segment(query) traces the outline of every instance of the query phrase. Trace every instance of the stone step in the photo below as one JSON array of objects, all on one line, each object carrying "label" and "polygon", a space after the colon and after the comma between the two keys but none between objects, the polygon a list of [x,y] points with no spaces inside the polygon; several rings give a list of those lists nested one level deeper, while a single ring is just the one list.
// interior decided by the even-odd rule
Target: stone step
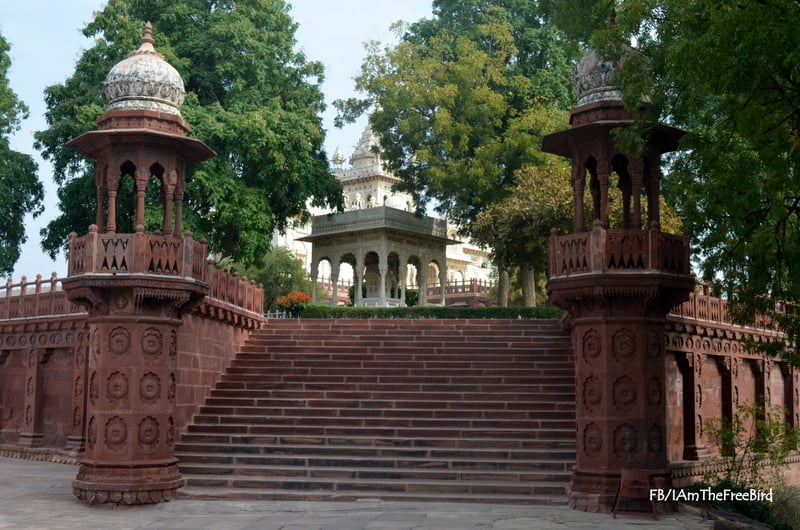
[{"label": "stone step", "polygon": [[493,482],[513,483],[530,482],[545,482],[562,481],[570,476],[571,470],[535,471],[504,469],[458,469],[415,467],[343,467],[317,466],[305,464],[296,466],[283,466],[278,464],[258,465],[246,462],[226,464],[220,464],[185,462],[180,465],[182,474],[197,476],[210,475],[214,476],[235,475],[247,476],[248,479],[282,477],[306,477],[310,479],[320,478],[346,480],[403,480]]},{"label": "stone step", "polygon": [[300,319],[269,323],[265,329],[253,332],[177,444],[177,452],[187,485],[182,494],[199,498],[443,500],[469,502],[564,504],[571,471],[575,461],[575,402],[574,357],[568,337],[556,321],[352,321]]},{"label": "stone step", "polygon": [[203,500],[213,499],[276,501],[330,501],[345,502],[368,501],[439,502],[490,503],[544,505],[566,505],[567,486],[561,481],[550,483],[537,483],[529,490],[522,494],[503,493],[491,485],[480,488],[482,493],[465,493],[443,492],[435,487],[432,493],[420,491],[412,486],[410,488],[398,487],[397,481],[391,481],[386,488],[382,488],[380,483],[361,484],[348,481],[340,481],[333,484],[308,484],[307,488],[297,488],[294,482],[281,482],[280,488],[259,487],[258,483],[242,481],[233,481],[222,479],[187,476],[187,487],[179,489],[178,498]]},{"label": "stone step", "polygon": [[[228,405],[222,400],[209,400],[200,412],[200,416],[234,416],[293,417],[310,417],[329,416],[351,418],[395,419],[404,420],[413,419],[446,420],[451,419],[532,420],[562,420],[574,423],[574,411],[532,410],[500,410],[496,408],[476,409],[463,409],[375,408],[372,402],[355,403],[343,401],[310,401],[305,405],[277,407],[274,403],[267,406]],[[364,408],[356,408],[362,404]]]},{"label": "stone step", "polygon": [[233,423],[219,424],[193,424],[186,429],[190,433],[242,434],[257,435],[306,436],[361,436],[415,438],[461,438],[554,440],[564,440],[574,436],[574,429],[538,429],[534,431],[521,431],[517,429],[483,428],[458,428],[454,429],[413,427],[401,428],[388,426],[382,427],[360,427],[332,425],[301,425]]},{"label": "stone step", "polygon": [[373,448],[351,447],[338,448],[314,446],[280,446],[274,447],[262,446],[254,448],[235,446],[229,447],[230,451],[257,450],[262,452],[197,452],[194,445],[182,448],[181,466],[195,464],[234,466],[256,465],[261,466],[289,466],[355,469],[383,467],[396,469],[483,470],[501,470],[535,472],[568,473],[571,466],[562,460],[532,460],[533,455],[524,451],[489,451],[442,449]]},{"label": "stone step", "polygon": [[340,392],[325,396],[323,392],[309,396],[301,391],[286,391],[274,392],[267,389],[218,389],[212,392],[212,399],[243,399],[265,407],[301,407],[317,400],[341,400],[345,403],[358,403],[359,408],[392,409],[491,410],[528,410],[537,411],[552,410],[575,411],[574,401],[560,401],[570,397],[574,400],[573,392],[562,394],[535,394],[512,401],[491,401],[484,395],[470,396],[471,399],[446,399],[435,399],[430,395],[417,395],[410,399],[382,399],[365,399],[344,394]]},{"label": "stone step", "polygon": [[220,425],[233,424],[291,426],[313,424],[319,426],[363,427],[368,428],[378,427],[383,428],[417,428],[426,429],[430,428],[449,429],[518,429],[523,430],[532,429],[555,430],[561,429],[567,432],[574,428],[574,421],[554,419],[536,420],[453,418],[415,418],[357,417],[339,416],[337,411],[333,410],[334,415],[325,416],[305,415],[290,416],[238,415],[220,415],[202,414],[195,416],[194,425]]},{"label": "stone step", "polygon": [[339,400],[384,402],[397,403],[401,402],[416,403],[423,401],[432,401],[438,404],[467,402],[478,403],[501,403],[516,402],[535,403],[557,401],[574,394],[574,388],[560,393],[558,388],[536,389],[518,393],[510,392],[497,392],[493,393],[461,391],[446,392],[418,391],[367,390],[321,389],[314,390],[294,389],[275,389],[272,384],[260,381],[220,381],[212,393],[212,397],[250,397],[256,399],[297,400],[304,402],[310,400]]},{"label": "stone step", "polygon": [[178,447],[201,446],[212,446],[221,451],[228,446],[246,445],[258,447],[284,445],[298,446],[373,447],[383,448],[396,447],[421,448],[451,448],[472,450],[476,449],[483,450],[490,448],[494,450],[527,450],[538,452],[540,457],[556,455],[575,456],[575,439],[551,440],[512,439],[501,440],[482,438],[459,439],[455,438],[416,438],[357,436],[331,436],[303,437],[279,435],[250,435],[195,432],[186,432],[181,435]]}]

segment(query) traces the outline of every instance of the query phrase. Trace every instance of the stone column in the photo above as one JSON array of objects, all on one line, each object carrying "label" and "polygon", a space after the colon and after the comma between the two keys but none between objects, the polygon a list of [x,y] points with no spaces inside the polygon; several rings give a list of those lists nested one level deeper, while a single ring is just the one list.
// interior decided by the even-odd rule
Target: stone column
[{"label": "stone column", "polygon": [[31,348],[27,353],[26,368],[25,399],[23,413],[23,429],[19,437],[18,444],[27,447],[38,447],[44,445],[43,417],[44,383],[44,365],[50,358],[52,350],[41,348]]},{"label": "stone column", "polygon": [[331,270],[331,278],[332,288],[331,305],[335,307],[338,305],[338,285],[339,279],[340,263],[336,261],[332,263]]},{"label": "stone column", "polygon": [[382,256],[378,268],[380,280],[379,283],[379,298],[378,303],[381,308],[387,305],[386,298],[387,300],[387,292],[386,294],[387,287],[386,278],[388,271],[388,265]]},{"label": "stone column", "polygon": [[577,319],[574,329],[576,356],[576,380],[578,387],[577,439],[578,451],[571,486],[570,504],[573,508],[590,511],[604,511],[613,505],[620,470],[624,468],[648,469],[656,484],[663,486],[669,482],[670,473],[667,467],[665,381],[663,323],[644,324],[625,319],[606,319],[594,317]]},{"label": "stone column", "polygon": [[363,305],[362,296],[362,285],[364,273],[363,272],[363,262],[356,254],[353,278],[354,278],[354,298],[353,302],[354,306],[359,307]]},{"label": "stone column", "polygon": [[312,288],[311,291],[312,303],[318,303],[317,287],[319,266],[319,261],[315,260],[312,262],[311,271]]},{"label": "stone column", "polygon": [[443,259],[439,268],[439,278],[438,278],[440,285],[440,305],[445,308],[446,304],[446,295],[447,279],[446,258],[447,257],[443,256],[439,259]]},{"label": "stone column", "polygon": [[678,361],[681,372],[683,397],[683,434],[684,440],[683,459],[688,460],[698,460],[707,455],[707,450],[701,440],[702,436],[703,420],[701,411],[703,396],[701,381],[703,358],[698,354],[683,352],[678,356]]},{"label": "stone column", "polygon": [[419,305],[423,306],[427,305],[427,292],[428,272],[429,262],[425,256],[420,261],[421,265],[418,271],[418,295]]},{"label": "stone column", "polygon": [[85,451],[85,422],[87,401],[88,371],[88,354],[89,350],[88,339],[88,333],[80,332],[78,336],[78,341],[73,353],[73,371],[72,420],[72,431],[67,436],[66,450],[75,454]]}]

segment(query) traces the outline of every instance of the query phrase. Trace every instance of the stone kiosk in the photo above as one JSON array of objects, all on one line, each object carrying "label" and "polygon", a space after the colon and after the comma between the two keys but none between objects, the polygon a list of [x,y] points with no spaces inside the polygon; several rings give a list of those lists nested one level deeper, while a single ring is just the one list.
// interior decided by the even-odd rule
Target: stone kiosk
[{"label": "stone kiosk", "polygon": [[[89,358],[83,378],[88,384],[85,451],[74,487],[75,496],[88,503],[144,504],[169,500],[182,482],[175,457],[176,425],[175,413],[177,332],[183,314],[201,302],[208,290],[205,242],[194,242],[188,232],[182,235],[182,210],[186,167],[215,156],[203,142],[186,137],[188,127],[179,114],[185,91],[180,75],[154,49],[149,23],[139,48],[114,67],[105,80],[105,90],[109,103],[107,112],[97,120],[101,129],[84,134],[66,144],[97,162],[97,218],[86,236],[70,235],[68,277],[62,283],[69,299],[86,307],[89,313]],[[136,197],[135,234],[116,234],[117,194],[122,179],[133,178]],[[154,234],[145,233],[145,194],[151,178],[159,180],[164,207],[162,229]]]},{"label": "stone kiosk", "polygon": [[[614,65],[593,51],[578,63],[574,84],[579,100],[571,115],[571,129],[545,136],[542,150],[571,158],[575,215],[574,234],[551,237],[548,291],[552,302],[568,312],[576,358],[577,458],[570,486],[570,507],[591,511],[611,511],[622,469],[648,470],[653,487],[668,488],[671,483],[667,462],[665,335],[666,316],[670,309],[688,298],[695,281],[690,273],[688,237],[662,233],[659,221],[660,154],[674,150],[683,132],[657,123],[649,129],[645,151],[633,158],[621,152],[614,142],[613,130],[631,125],[638,116],[623,107],[618,89],[613,83]],[[609,229],[609,188],[614,180],[622,192],[623,218],[620,229]],[[588,177],[591,200],[591,231],[587,231],[584,215],[584,196]],[[647,220],[643,227],[642,197],[647,200]]]},{"label": "stone kiosk", "polygon": [[[337,285],[341,263],[349,263],[354,269],[354,285],[366,284],[366,297],[362,297],[360,288],[354,290],[354,306],[405,306],[406,275],[407,265],[413,265],[417,272],[416,285],[423,286],[419,290],[419,306],[428,304],[425,287],[429,282],[428,263],[438,264],[439,278],[440,292],[439,304],[445,306],[446,262],[446,245],[459,242],[448,239],[446,221],[385,206],[380,206],[361,210],[354,210],[333,215],[322,215],[313,217],[312,234],[299,240],[312,242],[312,299],[317,302],[317,273],[320,262],[325,259],[331,262],[333,284]],[[338,298],[335,288],[331,304],[338,305]]]}]

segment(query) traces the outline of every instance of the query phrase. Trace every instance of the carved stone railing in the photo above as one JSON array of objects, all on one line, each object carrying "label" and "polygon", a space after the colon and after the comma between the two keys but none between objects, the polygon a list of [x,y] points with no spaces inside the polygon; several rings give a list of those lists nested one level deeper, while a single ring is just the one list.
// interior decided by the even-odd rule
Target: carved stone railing
[{"label": "carved stone railing", "polygon": [[238,273],[231,274],[227,269],[220,269],[209,265],[206,272],[209,291],[207,299],[217,300],[259,315],[263,315],[264,294],[263,289],[260,285],[256,285],[254,281],[250,281],[245,277],[239,277]]},{"label": "carved stone railing", "polygon": [[[445,287],[445,295],[472,294],[480,294],[484,295],[488,294],[493,284],[489,281],[476,279],[468,280],[451,280],[446,282]],[[440,285],[428,285],[427,290],[428,296],[440,295],[441,290]]]},{"label": "carved stone railing", "polygon": [[61,281],[54,272],[49,279],[43,280],[41,275],[37,275],[36,280],[32,282],[28,282],[26,277],[22,277],[20,283],[15,283],[9,278],[4,286],[0,286],[0,319],[6,320],[78,313],[83,313],[84,309],[68,300],[65,293],[61,288]]},{"label": "carved stone railing", "polygon": [[551,235],[550,250],[550,275],[555,277],[596,272],[630,271],[641,270],[659,270],[663,272],[686,275],[690,272],[688,268],[689,246],[687,237],[663,233],[659,230],[610,230],[596,228],[590,232],[581,232],[564,236]]},{"label": "carved stone railing", "polygon": [[92,225],[87,235],[79,237],[74,233],[70,235],[69,248],[69,277],[87,273],[95,274],[102,273],[123,273],[169,275],[189,278],[205,282],[208,268],[205,263],[207,243],[203,240],[199,242],[193,240],[188,231],[183,238],[157,234],[148,234],[142,231],[132,234],[99,234],[96,226]]},{"label": "carved stone railing", "polygon": [[706,293],[692,292],[688,300],[674,307],[670,312],[670,316],[674,319],[693,319],[703,321],[711,321],[715,323],[729,325],[734,324],[727,311],[727,301],[715,296],[710,296]]}]

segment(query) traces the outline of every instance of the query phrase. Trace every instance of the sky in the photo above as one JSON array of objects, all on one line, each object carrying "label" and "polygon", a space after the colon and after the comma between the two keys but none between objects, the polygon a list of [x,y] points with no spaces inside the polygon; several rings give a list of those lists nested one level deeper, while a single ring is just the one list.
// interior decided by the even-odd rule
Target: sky
[{"label": "sky", "polygon": [[[107,0],[0,0],[0,33],[10,44],[11,66],[8,75],[11,88],[28,107],[30,116],[10,139],[12,149],[32,155],[39,166],[38,175],[46,189],[45,212],[36,219],[29,215],[26,219],[28,239],[12,276],[15,282],[25,275],[30,281],[38,274],[48,278],[53,271],[60,276],[66,276],[66,262],[63,254],[54,261],[41,251],[39,230],[58,215],[56,187],[52,180],[52,168],[33,147],[33,133],[46,128],[43,92],[47,86],[62,83],[74,72],[75,65],[83,50],[90,48],[93,42],[82,35],[81,30],[92,19],[94,11],[102,10]],[[336,129],[332,123],[336,113],[331,104],[334,100],[357,96],[353,79],[358,73],[365,54],[364,43],[375,40],[388,45],[397,42],[397,37],[388,28],[397,21],[412,22],[431,15],[431,0],[288,0],[292,7],[290,13],[299,26],[296,37],[298,47],[308,58],[325,64],[325,83],[321,86],[329,107],[322,116],[326,133],[325,149],[330,158],[338,146],[346,158],[350,156],[366,124],[366,117],[342,129]],[[158,48],[158,36],[153,34]]]}]

